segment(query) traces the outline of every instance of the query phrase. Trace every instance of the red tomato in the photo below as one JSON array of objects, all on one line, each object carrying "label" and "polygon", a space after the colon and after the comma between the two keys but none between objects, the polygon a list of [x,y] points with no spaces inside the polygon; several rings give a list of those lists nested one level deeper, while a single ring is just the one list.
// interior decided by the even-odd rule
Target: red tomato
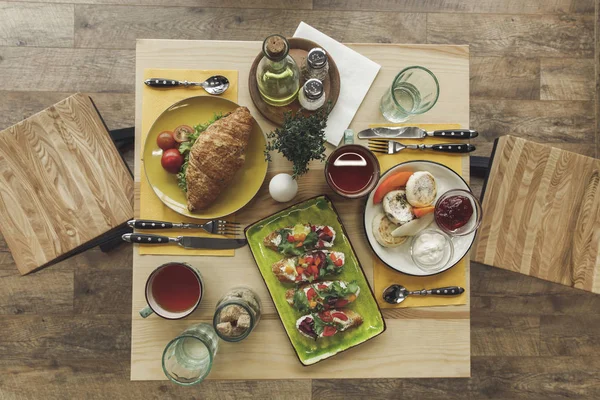
[{"label": "red tomato", "polygon": [[287,241],[291,243],[293,243],[295,240],[293,235],[288,235],[287,237]]},{"label": "red tomato", "polygon": [[306,293],[307,297],[308,300],[312,300],[316,295],[316,291],[311,287]]},{"label": "red tomato", "polygon": [[323,322],[332,322],[333,320],[333,319],[329,311],[324,311],[318,314],[320,318]]},{"label": "red tomato", "polygon": [[310,263],[311,265],[313,261],[313,257],[309,256],[307,257],[305,257],[305,262],[310,265]]},{"label": "red tomato", "polygon": [[173,133],[174,140],[179,143],[180,143],[188,141],[188,138],[190,134],[194,133],[194,129],[188,125],[181,125],[176,128],[175,129]]},{"label": "red tomato", "polygon": [[330,259],[333,261],[335,261],[337,257],[336,257],[335,253],[330,253]]},{"label": "red tomato", "polygon": [[333,233],[328,226],[325,226],[322,231],[324,233],[329,236],[332,236],[333,234]]},{"label": "red tomato", "polygon": [[[332,312],[332,317],[343,321],[347,321],[348,319],[348,318],[344,313],[338,312],[334,312],[333,314]],[[339,300],[337,301],[342,301],[340,300]]]},{"label": "red tomato", "polygon": [[335,327],[331,326],[325,326],[323,332],[323,336],[325,337],[329,337],[334,335],[337,333],[337,329]]},{"label": "red tomato", "polygon": [[169,149],[164,151],[161,159],[161,165],[167,172],[175,174],[179,172],[184,160],[183,156],[181,155],[178,149]]},{"label": "red tomato", "polygon": [[349,301],[344,299],[340,299],[335,302],[335,308],[342,308],[348,304],[349,302]]},{"label": "red tomato", "polygon": [[327,289],[327,285],[323,284],[320,284],[317,286],[319,290],[322,290]]},{"label": "red tomato", "polygon": [[341,267],[343,265],[343,261],[340,257],[340,259],[336,259],[334,262],[334,265],[338,267]]},{"label": "red tomato", "polygon": [[169,131],[163,131],[158,135],[157,140],[157,146],[163,150],[166,150],[171,149],[177,147],[177,143],[173,137],[173,132]]},{"label": "red tomato", "polygon": [[312,264],[307,268],[307,272],[310,274],[314,275],[318,274],[318,267],[317,269],[316,265]]}]

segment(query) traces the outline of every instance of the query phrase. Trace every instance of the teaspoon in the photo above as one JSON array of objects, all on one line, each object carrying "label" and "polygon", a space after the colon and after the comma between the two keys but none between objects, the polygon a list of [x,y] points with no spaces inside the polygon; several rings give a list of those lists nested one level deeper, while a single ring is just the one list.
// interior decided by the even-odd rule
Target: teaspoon
[{"label": "teaspoon", "polygon": [[201,86],[208,94],[217,95],[221,94],[227,90],[229,86],[229,81],[225,76],[215,75],[202,82],[191,82],[186,80],[182,81],[164,78],[150,78],[144,81],[145,84],[151,87],[160,88],[170,88],[182,86],[184,87],[195,86]]},{"label": "teaspoon", "polygon": [[430,289],[424,289],[416,291],[410,291],[401,285],[393,284],[384,290],[383,294],[383,298],[387,303],[394,304],[400,304],[408,295],[418,295],[422,296],[429,295],[451,296],[460,295],[465,291],[463,287],[453,286]]}]

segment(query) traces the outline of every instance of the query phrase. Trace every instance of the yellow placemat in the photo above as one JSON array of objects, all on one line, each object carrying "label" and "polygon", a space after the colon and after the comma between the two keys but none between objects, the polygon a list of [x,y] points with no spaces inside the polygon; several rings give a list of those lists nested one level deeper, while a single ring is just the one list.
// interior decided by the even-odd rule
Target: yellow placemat
[{"label": "yellow placemat", "polygon": [[[375,257],[374,266],[374,293],[380,293],[391,284],[398,283],[411,290],[429,289],[446,286],[457,286],[466,287],[466,265],[464,257],[457,265],[442,273],[426,277],[420,277],[408,275],[393,270]],[[425,160],[438,162],[450,168],[462,176],[463,158],[451,155],[440,153],[413,151],[403,151],[394,155],[376,154],[379,161],[382,173],[399,163],[414,160]],[[399,308],[466,304],[466,293],[458,296],[411,296],[399,305],[392,305],[384,301],[380,296],[375,296],[381,308]],[[416,140],[402,139],[402,144],[416,144],[423,143],[428,144],[457,142],[448,139],[430,138]],[[418,126],[429,131],[436,130],[461,128],[456,124],[418,124]],[[390,126],[408,126],[405,124],[382,124],[378,125],[372,125],[369,127]]]},{"label": "yellow placemat", "polygon": [[[181,100],[194,96],[205,95],[210,96],[201,88],[182,88],[162,90],[145,86],[143,90],[142,109],[142,150],[147,135],[153,123],[160,115],[164,111],[173,104]],[[202,81],[213,75],[223,75],[229,79],[230,88],[220,96],[237,103],[238,93],[238,71],[208,70],[156,69],[144,69],[144,79],[155,77],[171,78],[179,80]],[[141,169],[142,173],[140,185],[140,218],[174,222],[189,222],[198,223],[199,220],[185,217],[173,211],[163,204],[155,194],[144,174],[143,163]],[[198,255],[221,256],[234,256],[234,250],[189,250],[176,245],[170,246],[163,245],[147,246],[138,246],[140,254],[171,255]],[[200,230],[166,230],[159,233],[170,236],[188,235],[197,236],[213,236]],[[232,215],[223,219],[232,220]],[[197,121],[201,123],[205,121]]]}]

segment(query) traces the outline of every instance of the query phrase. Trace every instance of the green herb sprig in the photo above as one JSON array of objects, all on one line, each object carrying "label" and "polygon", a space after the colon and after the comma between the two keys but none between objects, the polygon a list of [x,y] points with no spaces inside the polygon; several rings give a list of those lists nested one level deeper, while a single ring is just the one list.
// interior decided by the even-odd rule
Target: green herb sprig
[{"label": "green herb sprig", "polygon": [[180,154],[184,156],[184,161],[181,168],[179,173],[177,175],[177,180],[179,188],[186,192],[187,192],[187,188],[186,175],[188,164],[190,151],[193,145],[201,134],[208,128],[211,124],[225,116],[221,113],[215,113],[211,119],[207,122],[203,124],[199,124],[194,126],[194,132],[188,136],[188,141],[184,142],[180,144],[179,149]]},{"label": "green herb sprig", "polygon": [[298,113],[286,112],[284,116],[284,121],[282,126],[267,134],[268,142],[265,149],[265,156],[266,160],[271,161],[271,151],[278,151],[287,159],[293,163],[293,177],[294,179],[308,172],[308,165],[310,161],[315,160],[325,161],[325,135],[324,131],[327,124],[327,120],[332,104],[328,102],[327,106],[323,107],[313,114],[308,116]]}]

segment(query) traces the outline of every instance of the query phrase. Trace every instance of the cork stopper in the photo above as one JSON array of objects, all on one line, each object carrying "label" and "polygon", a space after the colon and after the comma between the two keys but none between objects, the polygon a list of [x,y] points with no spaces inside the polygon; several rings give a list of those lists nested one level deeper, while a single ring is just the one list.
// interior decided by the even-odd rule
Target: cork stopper
[{"label": "cork stopper", "polygon": [[283,36],[277,35],[271,35],[264,40],[263,47],[264,53],[266,57],[274,61],[279,61],[286,57],[288,53],[289,47],[287,40]]}]

